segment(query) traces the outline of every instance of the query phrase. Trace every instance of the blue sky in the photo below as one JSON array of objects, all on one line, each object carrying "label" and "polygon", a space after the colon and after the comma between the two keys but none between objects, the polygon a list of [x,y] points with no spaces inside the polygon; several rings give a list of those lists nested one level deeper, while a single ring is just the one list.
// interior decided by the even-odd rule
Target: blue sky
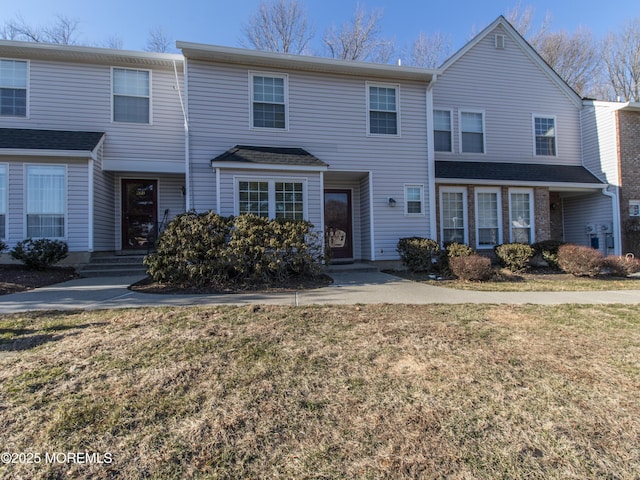
[{"label": "blue sky", "polygon": [[[399,0],[386,1],[378,0],[298,0],[306,9],[315,29],[314,50],[321,51],[321,34],[332,25],[339,26],[350,19],[358,2],[368,10],[379,9],[383,10],[382,23],[383,35],[396,41],[399,47],[407,45],[422,31],[428,34],[438,32],[451,36],[454,51],[462,46],[468,39],[502,14],[518,5],[535,7],[535,24],[539,24],[548,11],[553,17],[552,29],[573,31],[581,25],[587,27],[599,38],[608,32],[621,30],[628,20],[640,16],[640,0],[562,0],[517,1],[513,0],[455,1]],[[180,40],[229,46],[239,46],[241,27],[260,4],[260,0],[185,0],[179,1],[157,0],[109,0],[105,1],[87,0],[3,0],[0,24],[20,14],[29,24],[44,25],[51,22],[52,15],[61,14],[79,21],[79,41],[99,46],[112,36],[121,37],[125,49],[139,50],[144,49],[150,28],[162,26],[174,40]]]}]

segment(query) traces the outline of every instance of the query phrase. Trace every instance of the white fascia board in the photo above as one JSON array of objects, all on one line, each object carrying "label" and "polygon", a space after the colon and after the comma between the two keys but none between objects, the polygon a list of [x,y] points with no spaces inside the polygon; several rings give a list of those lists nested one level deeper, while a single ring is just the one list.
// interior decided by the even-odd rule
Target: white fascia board
[{"label": "white fascia board", "polygon": [[83,150],[59,150],[37,149],[0,149],[0,156],[29,157],[44,157],[67,158],[75,158],[94,159],[95,155],[95,151]]},{"label": "white fascia board", "polygon": [[295,165],[273,164],[257,164],[241,162],[219,162],[211,161],[211,168],[246,170],[263,170],[286,171],[296,171],[319,172],[327,171],[327,166],[305,166]]},{"label": "white fascia board", "polygon": [[535,187],[548,187],[554,190],[562,189],[571,190],[600,190],[609,184],[583,183],[551,182],[519,181],[491,180],[484,180],[469,178],[470,179],[458,178],[436,178],[436,184],[457,185],[477,185],[500,186]]}]

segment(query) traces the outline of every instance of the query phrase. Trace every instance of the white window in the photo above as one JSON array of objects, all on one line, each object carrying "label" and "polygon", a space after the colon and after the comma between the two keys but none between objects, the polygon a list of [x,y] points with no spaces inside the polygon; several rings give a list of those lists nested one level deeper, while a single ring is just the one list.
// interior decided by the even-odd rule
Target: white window
[{"label": "white window", "polygon": [[279,218],[289,220],[302,220],[306,218],[305,205],[305,180],[255,179],[241,179],[237,181],[238,203],[237,214],[249,213],[266,218]]},{"label": "white window", "polygon": [[536,155],[545,156],[556,156],[556,136],[555,117],[550,117],[534,116],[535,153]]},{"label": "white window", "polygon": [[66,187],[66,166],[32,165],[26,165],[26,220],[27,227],[26,235],[30,238],[65,238]]},{"label": "white window", "polygon": [[468,236],[466,227],[467,223],[467,192],[465,187],[441,187],[440,192],[440,208],[441,238],[443,244],[455,242],[460,243],[468,243]]},{"label": "white window", "polygon": [[395,85],[385,85],[367,84],[368,109],[369,123],[369,134],[374,135],[398,135],[399,131],[398,98],[399,86]]},{"label": "white window", "polygon": [[464,153],[485,153],[484,138],[484,116],[483,112],[465,111],[461,111],[460,116],[460,121],[461,151]]},{"label": "white window", "polygon": [[502,232],[501,197],[499,188],[475,188],[475,195],[476,221],[476,243],[478,249],[487,248],[492,248],[502,243]]},{"label": "white window", "polygon": [[6,239],[6,232],[7,210],[7,165],[0,164],[0,239]]},{"label": "white window", "polygon": [[117,68],[113,68],[113,79],[112,83],[113,95],[113,121],[117,122],[149,124],[151,117],[151,91],[150,82],[151,72],[147,70],[140,70]]},{"label": "white window", "polygon": [[436,152],[452,152],[452,134],[451,115],[451,111],[447,110],[434,110],[434,148]]},{"label": "white window", "polygon": [[0,59],[0,116],[6,116],[27,117],[27,91],[28,63],[25,61],[4,59]]},{"label": "white window", "polygon": [[283,75],[250,73],[251,97],[251,104],[252,126],[255,128],[265,128],[285,130],[288,128],[287,121],[287,76]]},{"label": "white window", "polygon": [[510,189],[509,194],[510,235],[510,242],[517,243],[531,244],[535,242],[533,223],[534,216],[533,207],[533,191],[530,189]]},{"label": "white window", "polygon": [[405,185],[405,215],[424,215],[423,201],[424,191],[424,185]]}]

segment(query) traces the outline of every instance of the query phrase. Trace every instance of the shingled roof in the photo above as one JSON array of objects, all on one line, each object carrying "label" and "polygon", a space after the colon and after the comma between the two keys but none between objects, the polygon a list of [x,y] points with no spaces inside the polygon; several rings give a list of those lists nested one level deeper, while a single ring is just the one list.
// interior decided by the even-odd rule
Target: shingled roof
[{"label": "shingled roof", "polygon": [[602,186],[603,182],[585,168],[581,166],[512,163],[492,162],[470,162],[448,161],[436,161],[436,179],[486,180],[502,182],[517,181],[517,182],[546,183],[595,184]]},{"label": "shingled roof", "polygon": [[7,128],[0,128],[0,149],[25,150],[51,150],[74,151],[93,151],[98,145],[104,135],[104,132],[71,131],[51,130],[21,129]]},{"label": "shingled roof", "polygon": [[237,145],[210,161],[213,162],[223,162],[244,163],[248,165],[254,164],[269,165],[282,165],[296,167],[325,167],[329,165],[327,164],[305,150],[301,148],[267,147]]}]

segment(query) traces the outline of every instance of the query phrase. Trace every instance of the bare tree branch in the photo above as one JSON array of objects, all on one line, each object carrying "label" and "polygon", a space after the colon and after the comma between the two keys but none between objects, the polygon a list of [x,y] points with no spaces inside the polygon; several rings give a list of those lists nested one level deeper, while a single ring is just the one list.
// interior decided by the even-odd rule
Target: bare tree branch
[{"label": "bare tree branch", "polygon": [[70,45],[78,44],[76,38],[79,21],[62,15],[57,15],[55,20],[52,24],[45,26],[36,26],[29,24],[20,16],[6,22],[2,30],[1,35],[3,39],[48,43]]},{"label": "bare tree branch", "polygon": [[146,46],[144,50],[149,52],[166,53],[173,51],[173,42],[169,36],[166,30],[161,26],[156,26],[150,30],[149,35]]},{"label": "bare tree branch", "polygon": [[640,102],[640,16],[628,23],[624,30],[619,34],[610,33],[604,41],[602,48],[604,61],[611,86],[614,91],[615,96],[627,101]]},{"label": "bare tree branch", "polygon": [[302,6],[295,0],[273,0],[261,3],[258,10],[243,27],[244,39],[240,41],[243,46],[260,50],[283,53],[302,54],[309,52],[307,48],[313,34],[313,28],[308,24],[306,12]]},{"label": "bare tree branch", "polygon": [[427,68],[437,68],[451,53],[451,37],[438,32],[429,36],[422,32],[415,39],[412,45],[409,63],[412,66]]}]

